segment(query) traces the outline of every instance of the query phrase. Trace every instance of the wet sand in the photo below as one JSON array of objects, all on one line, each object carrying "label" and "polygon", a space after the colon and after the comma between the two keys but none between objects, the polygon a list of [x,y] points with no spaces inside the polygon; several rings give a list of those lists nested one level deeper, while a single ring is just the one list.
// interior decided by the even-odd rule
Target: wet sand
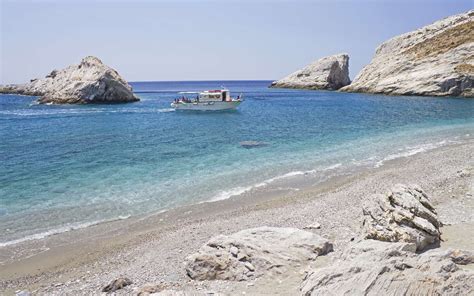
[{"label": "wet sand", "polygon": [[126,276],[135,283],[117,292],[124,295],[135,293],[147,283],[162,284],[171,288],[233,293],[237,291],[249,294],[273,293],[285,295],[295,293],[295,284],[301,280],[302,274],[287,275],[273,284],[258,279],[251,285],[218,281],[208,282],[193,282],[185,275],[183,260],[216,234],[229,234],[246,228],[262,226],[302,227],[317,222],[321,224],[321,229],[313,231],[333,241],[336,250],[341,248],[356,235],[360,225],[362,203],[374,193],[386,192],[395,183],[418,183],[432,198],[441,220],[446,226],[442,228],[444,242],[441,247],[455,247],[474,250],[474,204],[473,189],[474,161],[473,156],[474,140],[466,143],[450,145],[404,158],[389,161],[379,168],[365,169],[347,176],[339,176],[319,184],[312,184],[310,179],[294,179],[295,184],[282,187],[274,187],[247,192],[240,196],[226,200],[183,207],[141,218],[134,218],[101,224],[7,247],[0,248],[0,259],[2,266],[0,272],[0,290],[9,295],[18,290],[27,290],[35,294],[78,295],[99,294],[102,287],[119,276]]}]

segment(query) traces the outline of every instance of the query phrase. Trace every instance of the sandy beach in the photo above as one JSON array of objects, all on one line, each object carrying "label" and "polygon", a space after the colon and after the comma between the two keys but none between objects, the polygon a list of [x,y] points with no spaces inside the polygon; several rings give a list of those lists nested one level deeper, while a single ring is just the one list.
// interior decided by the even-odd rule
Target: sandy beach
[{"label": "sandy beach", "polygon": [[[314,185],[304,182],[297,184],[304,189],[295,190],[277,188],[251,191],[240,196],[226,200],[183,207],[137,219],[133,218],[89,227],[2,248],[1,255],[0,288],[5,295],[11,295],[18,291],[25,290],[37,295],[84,295],[101,294],[101,289],[112,280],[122,276],[130,278],[134,284],[117,291],[118,295],[136,294],[140,289],[148,284],[158,284],[169,289],[206,292],[260,294],[279,294],[284,295],[298,293],[297,287],[303,276],[300,270],[271,280],[260,278],[250,282],[208,281],[199,282],[190,280],[185,271],[183,261],[213,236],[220,234],[230,234],[243,229],[261,226],[296,227],[301,229],[316,222],[320,224],[322,228],[310,230],[334,242],[334,255],[356,236],[360,226],[361,204],[375,193],[385,193],[394,183],[419,184],[431,198],[444,225],[442,229],[443,248],[453,247],[474,250],[474,234],[473,161],[474,141],[470,140],[464,143],[450,145],[414,155],[389,161],[380,167],[368,169],[346,176],[332,178],[324,183]],[[324,264],[331,255],[318,258],[314,264]]]}]

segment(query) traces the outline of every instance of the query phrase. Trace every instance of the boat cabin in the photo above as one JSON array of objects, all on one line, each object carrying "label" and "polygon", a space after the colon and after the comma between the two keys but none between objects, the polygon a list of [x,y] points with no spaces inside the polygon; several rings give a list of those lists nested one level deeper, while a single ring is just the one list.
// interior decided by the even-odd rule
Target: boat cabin
[{"label": "boat cabin", "polygon": [[[237,98],[230,98],[230,91],[227,89],[223,89],[219,90],[212,90],[196,92],[191,92],[187,91],[178,93],[183,95],[181,98],[176,98],[172,104],[171,102],[171,107],[177,110],[201,110],[205,111],[210,110],[212,111],[236,109],[238,105],[242,102],[241,96],[237,96]],[[188,93],[190,96],[192,93],[192,98],[187,98]]]},{"label": "boat cabin", "polygon": [[212,90],[201,92],[199,94],[199,101],[203,102],[204,101],[230,101],[231,99],[229,90],[224,89],[222,90]]}]

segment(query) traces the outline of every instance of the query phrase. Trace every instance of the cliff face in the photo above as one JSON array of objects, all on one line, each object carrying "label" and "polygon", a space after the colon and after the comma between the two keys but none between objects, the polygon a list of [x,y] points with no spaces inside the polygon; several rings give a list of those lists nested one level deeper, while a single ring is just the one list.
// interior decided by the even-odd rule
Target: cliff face
[{"label": "cliff face", "polygon": [[54,70],[43,79],[33,79],[30,83],[22,85],[11,85],[0,87],[0,93],[7,93],[40,96],[38,103],[69,104],[108,103],[118,103],[138,101],[139,99],[133,94],[131,86],[113,69],[104,64],[98,58],[91,56],[83,58],[79,65],[72,65],[62,70]]},{"label": "cliff face", "polygon": [[474,10],[465,13],[449,17],[417,30],[393,38],[383,43],[376,49],[376,53],[371,63],[364,68],[350,85],[341,89],[342,91],[357,92],[379,93],[401,95],[454,96],[474,97]]},{"label": "cliff face", "polygon": [[281,88],[315,89],[336,90],[350,83],[349,72],[349,56],[346,54],[337,54],[339,55],[328,56],[316,61],[302,69],[295,72],[282,79],[273,82],[270,87]]}]

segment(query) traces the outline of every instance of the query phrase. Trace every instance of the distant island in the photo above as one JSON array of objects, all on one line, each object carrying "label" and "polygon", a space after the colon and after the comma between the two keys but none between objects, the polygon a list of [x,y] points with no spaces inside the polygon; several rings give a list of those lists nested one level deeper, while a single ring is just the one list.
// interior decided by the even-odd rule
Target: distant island
[{"label": "distant island", "polygon": [[54,70],[43,79],[32,79],[30,83],[19,85],[9,85],[0,87],[0,93],[9,94],[18,94],[36,96],[40,96],[37,103],[44,104],[80,104],[103,103],[122,103],[139,101],[139,99],[132,91],[132,87],[119,75],[117,71],[109,67],[96,57],[92,56],[88,56],[82,59],[80,65],[73,65],[61,70]]}]

